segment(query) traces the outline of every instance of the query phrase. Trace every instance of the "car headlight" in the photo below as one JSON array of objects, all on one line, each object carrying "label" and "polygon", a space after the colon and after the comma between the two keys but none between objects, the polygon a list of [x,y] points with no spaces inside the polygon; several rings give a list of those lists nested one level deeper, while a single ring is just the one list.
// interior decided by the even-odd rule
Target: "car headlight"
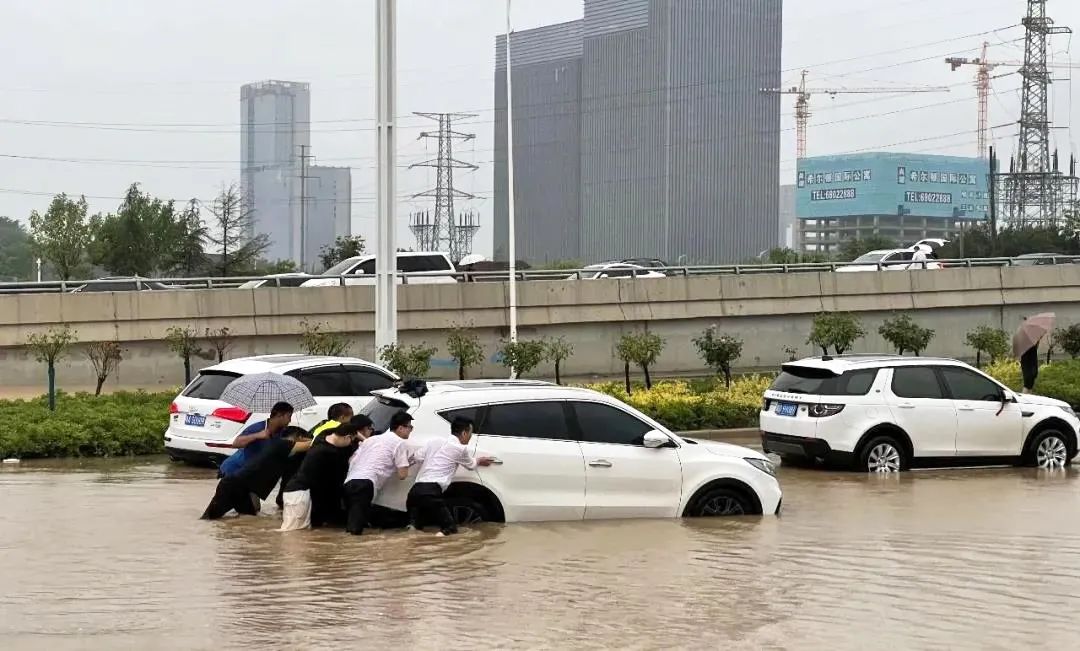
[{"label": "car headlight", "polygon": [[775,472],[776,466],[770,461],[766,459],[754,458],[744,458],[745,461],[757,469],[765,473],[775,477]]},{"label": "car headlight", "polygon": [[1073,408],[1070,406],[1065,405],[1067,406],[1061,406],[1062,411],[1063,410],[1071,416],[1075,418],[1077,415]]}]

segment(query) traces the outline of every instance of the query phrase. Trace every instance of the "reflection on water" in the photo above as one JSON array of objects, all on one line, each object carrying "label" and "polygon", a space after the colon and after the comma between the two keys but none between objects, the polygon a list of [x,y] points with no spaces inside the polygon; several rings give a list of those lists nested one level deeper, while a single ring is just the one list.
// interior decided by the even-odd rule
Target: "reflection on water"
[{"label": "reflection on water", "polygon": [[197,520],[215,485],[210,472],[151,460],[22,465],[0,469],[0,649],[356,648],[392,645],[398,648],[560,648],[887,649],[1080,648],[1080,473],[1006,469],[933,471],[883,477],[783,469],[785,514],[778,518],[488,525],[443,540],[426,533],[382,532],[356,539],[334,531],[278,533],[273,517]]}]

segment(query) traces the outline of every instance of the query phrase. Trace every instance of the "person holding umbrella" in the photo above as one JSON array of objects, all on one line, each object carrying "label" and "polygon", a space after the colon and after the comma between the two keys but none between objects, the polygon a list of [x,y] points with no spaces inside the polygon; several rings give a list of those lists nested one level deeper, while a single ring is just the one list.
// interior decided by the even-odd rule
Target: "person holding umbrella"
[{"label": "person holding umbrella", "polygon": [[1023,380],[1023,393],[1029,393],[1033,390],[1038,373],[1039,365],[1038,345],[1042,338],[1053,331],[1056,315],[1052,313],[1043,313],[1030,317],[1025,317],[1024,321],[1014,335],[1012,343],[1014,357],[1019,358]]}]

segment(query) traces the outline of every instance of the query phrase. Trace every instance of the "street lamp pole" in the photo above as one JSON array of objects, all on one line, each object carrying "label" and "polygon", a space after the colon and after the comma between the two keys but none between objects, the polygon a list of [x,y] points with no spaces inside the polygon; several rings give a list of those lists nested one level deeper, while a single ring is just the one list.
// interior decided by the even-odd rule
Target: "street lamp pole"
[{"label": "street lamp pole", "polygon": [[378,153],[376,253],[375,356],[385,347],[397,343],[396,259],[395,188],[396,164],[395,135],[396,93],[396,0],[377,0],[377,149]]}]

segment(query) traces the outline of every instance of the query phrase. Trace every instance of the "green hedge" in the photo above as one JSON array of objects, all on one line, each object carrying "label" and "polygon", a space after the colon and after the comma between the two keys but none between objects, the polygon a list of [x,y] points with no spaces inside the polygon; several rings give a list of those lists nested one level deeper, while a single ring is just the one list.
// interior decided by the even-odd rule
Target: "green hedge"
[{"label": "green hedge", "polygon": [[627,403],[674,431],[685,431],[757,427],[764,392],[772,382],[772,376],[752,375],[737,378],[728,390],[722,383],[693,381],[662,381],[655,383],[651,390],[635,389],[628,397],[622,382],[613,382],[591,385],[587,387],[603,392]]},{"label": "green hedge", "polygon": [[[1066,361],[1057,361],[1041,366],[1036,381],[1033,393],[1064,401],[1075,407],[1080,406],[1080,360],[1068,360]],[[1015,361],[1000,361],[985,368],[986,372],[1014,390],[1018,391],[1022,390],[1022,379],[1019,363]]]},{"label": "green hedge", "polygon": [[0,458],[91,457],[163,453],[163,435],[168,423],[168,408],[176,393],[154,393],[136,392],[105,395],[96,397],[86,393],[58,395],[56,412],[49,412],[45,397],[32,400],[0,400]]}]

